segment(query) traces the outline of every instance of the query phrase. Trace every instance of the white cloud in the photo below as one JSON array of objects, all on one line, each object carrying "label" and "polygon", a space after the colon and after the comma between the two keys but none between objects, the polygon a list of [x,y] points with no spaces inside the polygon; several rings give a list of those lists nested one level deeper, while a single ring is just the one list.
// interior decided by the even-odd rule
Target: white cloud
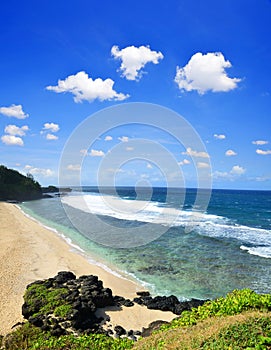
[{"label": "white cloud", "polygon": [[81,169],[81,168],[80,164],[70,164],[67,166],[67,170],[74,171],[80,171]]},{"label": "white cloud", "polygon": [[90,153],[89,154],[90,156],[95,157],[103,157],[105,155],[103,151],[101,150],[97,150],[91,149]]},{"label": "white cloud", "polygon": [[57,140],[58,138],[59,137],[53,134],[48,133],[46,136],[46,139],[49,140]]},{"label": "white cloud", "polygon": [[178,163],[178,164],[182,166],[182,165],[186,165],[190,164],[190,161],[188,159],[184,159],[184,160]]},{"label": "white cloud", "polygon": [[134,147],[126,147],[126,151],[133,151],[134,149]]},{"label": "white cloud", "polygon": [[17,105],[13,104],[9,107],[0,107],[0,114],[2,114],[8,117],[14,117],[18,119],[24,119],[28,117],[29,115],[24,112],[22,108],[22,105]]},{"label": "white cloud", "polygon": [[235,156],[238,154],[236,152],[230,149],[226,151],[225,154],[227,156]]},{"label": "white cloud", "polygon": [[59,131],[60,129],[59,125],[54,123],[45,123],[43,129],[44,130],[49,130],[49,131],[54,133]]},{"label": "white cloud", "polygon": [[227,137],[223,134],[214,134],[214,136],[213,134],[214,138],[219,139],[221,140],[226,138]]},{"label": "white cloud", "polygon": [[241,79],[235,78],[229,78],[225,72],[225,68],[230,68],[232,64],[228,61],[226,61],[222,53],[211,53],[203,54],[199,52],[192,56],[190,60],[186,66],[182,67],[177,66],[175,80],[178,86],[181,91],[189,91],[196,90],[199,94],[203,94],[210,90],[214,92],[219,92],[221,91],[226,92],[236,88],[237,87],[237,83],[241,81]]},{"label": "white cloud", "polygon": [[234,165],[231,170],[228,172],[215,171],[213,174],[213,178],[216,179],[222,178],[225,179],[232,181],[236,180],[239,176],[243,175],[246,171],[246,169],[238,165]]},{"label": "white cloud", "polygon": [[122,142],[128,142],[129,140],[130,139],[126,136],[121,136],[123,137],[118,137],[118,141],[119,140]]},{"label": "white cloud", "polygon": [[110,100],[117,100],[121,101],[129,97],[129,95],[125,95],[121,93],[117,93],[113,88],[114,82],[112,79],[107,79],[103,80],[100,78],[93,80],[86,72],[82,71],[74,75],[70,75],[64,80],[58,80],[58,84],[55,86],[47,86],[46,89],[53,91],[57,93],[62,93],[69,92],[74,95],[74,100],[76,103],[81,102],[85,100],[91,102],[96,99],[101,101]]},{"label": "white cloud", "polygon": [[111,52],[112,56],[116,59],[121,59],[121,65],[120,69],[122,72],[122,76],[129,80],[139,80],[142,76],[142,69],[146,64],[150,62],[158,65],[160,59],[163,59],[163,54],[160,52],[152,51],[149,46],[142,46],[138,47],[132,46],[127,47],[121,50],[116,45],[112,47]]},{"label": "white cloud", "polygon": [[270,143],[268,141],[262,140],[258,140],[256,141],[252,141],[252,144],[259,145],[264,145]]},{"label": "white cloud", "polygon": [[257,154],[262,155],[270,155],[271,154],[271,150],[266,150],[266,151],[259,149],[257,149],[256,152]]},{"label": "white cloud", "polygon": [[23,168],[25,168],[25,170],[34,175],[40,175],[46,177],[50,177],[54,175],[54,171],[48,168],[49,169],[41,168],[37,168],[30,165],[27,165]]},{"label": "white cloud", "polygon": [[247,170],[242,167],[238,165],[234,165],[236,166],[233,166],[230,172],[230,174],[235,175],[241,175],[245,173],[246,171]]},{"label": "white cloud", "polygon": [[154,167],[149,163],[147,163],[147,167],[148,169],[152,169]]},{"label": "white cloud", "polygon": [[228,178],[233,176],[231,175],[227,172],[215,171],[213,174],[213,178],[217,179],[220,178]]},{"label": "white cloud", "polygon": [[7,125],[4,130],[7,134],[16,136],[24,136],[26,131],[30,130],[28,129],[30,128],[26,125],[19,127],[15,125]]},{"label": "white cloud", "polygon": [[113,137],[109,135],[107,135],[104,140],[106,141],[110,141],[113,140]]},{"label": "white cloud", "polygon": [[197,167],[200,168],[209,168],[210,166],[208,163],[204,162],[197,162]]},{"label": "white cloud", "polygon": [[12,135],[3,135],[1,138],[2,142],[5,144],[10,146],[11,145],[23,146],[24,144],[24,143],[21,137],[19,137]]},{"label": "white cloud", "polygon": [[187,155],[193,157],[205,158],[209,158],[209,154],[205,152],[202,151],[198,152],[194,150],[192,150],[189,146],[186,151],[187,152],[182,152],[183,155]]}]

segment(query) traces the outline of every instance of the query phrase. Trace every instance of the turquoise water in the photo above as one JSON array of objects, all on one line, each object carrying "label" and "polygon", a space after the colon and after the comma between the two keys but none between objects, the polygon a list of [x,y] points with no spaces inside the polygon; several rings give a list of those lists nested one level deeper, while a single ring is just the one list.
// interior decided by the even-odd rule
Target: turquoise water
[{"label": "turquoise water", "polygon": [[[161,188],[154,189],[150,199],[149,193],[137,192],[132,188],[118,188],[118,196],[107,189],[105,191],[113,206],[109,206],[102,201],[103,197],[96,188],[87,187],[81,192],[75,189],[61,200],[57,198],[22,203],[22,209],[48,226],[52,227],[82,249],[78,252],[86,254],[97,262],[127,273],[144,283],[156,294],[174,294],[181,298],[214,298],[225,294],[233,289],[250,288],[258,292],[271,292],[271,191],[239,191],[213,190],[208,209],[194,225],[191,231],[184,230],[191,220],[190,214],[195,200],[196,190],[187,190],[181,208],[180,197],[184,194],[176,191],[175,196],[167,197],[167,189]],[[144,237],[148,237],[162,228],[165,232],[154,240],[142,246],[126,248],[107,247],[98,243],[101,235],[111,246],[113,233],[120,229],[134,228]],[[145,207],[133,216],[128,212],[115,210],[113,205],[121,200],[124,205],[132,208],[139,204]],[[102,222],[113,229],[104,232]],[[81,203],[87,203],[89,212],[84,211]],[[180,216],[172,220],[177,211]],[[162,216],[161,209],[167,209]],[[123,235],[124,240],[131,238]]]}]

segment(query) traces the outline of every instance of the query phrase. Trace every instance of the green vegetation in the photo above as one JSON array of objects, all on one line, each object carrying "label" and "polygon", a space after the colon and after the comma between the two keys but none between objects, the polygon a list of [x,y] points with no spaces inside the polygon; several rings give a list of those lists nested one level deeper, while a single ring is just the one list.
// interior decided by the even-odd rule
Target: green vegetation
[{"label": "green vegetation", "polygon": [[59,337],[54,337],[50,335],[50,333],[42,331],[42,330],[27,323],[8,336],[5,342],[5,349],[8,350],[93,350],[122,350],[131,349],[133,345],[133,341],[126,339],[114,339],[105,335],[101,334],[83,335],[79,336],[71,335],[67,335]]},{"label": "green vegetation", "polygon": [[208,318],[192,326],[187,326],[166,330],[152,335],[148,338],[142,339],[137,342],[133,349],[142,350],[214,350],[250,350],[254,349],[259,350],[266,350],[271,349],[270,334],[271,314],[258,311],[248,311],[238,315],[230,316],[224,316]]},{"label": "green vegetation", "polygon": [[34,313],[34,316],[42,315],[46,314],[53,313],[57,316],[63,317],[67,315],[72,308],[65,300],[68,292],[68,288],[64,288],[50,289],[43,285],[34,283],[27,290],[24,296],[24,299],[27,304],[29,308]]},{"label": "green vegetation", "polygon": [[257,317],[250,317],[244,322],[234,324],[224,328],[217,334],[211,337],[203,344],[202,349],[210,350],[215,349],[245,349],[247,350],[252,349],[263,350],[271,348],[271,316],[259,316]]},{"label": "green vegetation", "polygon": [[0,200],[15,200],[19,201],[28,200],[38,199],[42,197],[42,193],[40,184],[34,180],[31,174],[25,176],[21,174],[17,171],[12,169],[8,169],[8,168],[0,164]]},{"label": "green vegetation", "polygon": [[[78,336],[72,335],[67,335],[56,337],[28,323],[25,324],[6,337],[4,349],[9,350],[23,349],[57,350],[71,349],[76,350],[92,349],[97,350],[120,350],[125,349],[152,350],[187,349],[218,350],[222,349],[233,350],[240,349],[253,350],[266,350],[271,349],[271,295],[267,294],[260,295],[248,289],[243,290],[236,290],[230,293],[226,297],[207,302],[201,306],[184,313],[169,324],[163,325],[161,329],[147,338],[141,339],[136,343],[127,339],[114,339],[102,334],[82,335]],[[40,312],[49,312],[53,309],[55,314],[64,315],[69,312],[69,304],[65,303],[65,288],[59,288],[55,295],[56,289],[49,290],[37,283],[30,286],[27,291],[27,301],[33,304],[34,309],[38,299],[42,305]]]},{"label": "green vegetation", "polygon": [[224,297],[219,298],[213,301],[209,301],[205,303],[201,306],[197,308],[192,309],[192,311],[186,311],[182,313],[181,317],[174,320],[168,325],[161,326],[161,330],[171,329],[183,326],[195,325],[199,321],[203,320],[209,317],[218,316],[222,316],[235,315],[247,310],[254,309],[258,310],[265,311],[271,310],[271,294],[258,294],[248,288],[243,290],[235,290],[224,298]]}]

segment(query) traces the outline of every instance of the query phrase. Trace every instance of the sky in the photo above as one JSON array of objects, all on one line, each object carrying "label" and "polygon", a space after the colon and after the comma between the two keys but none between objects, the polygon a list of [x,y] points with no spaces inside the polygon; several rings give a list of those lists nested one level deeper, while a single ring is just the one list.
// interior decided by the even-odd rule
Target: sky
[{"label": "sky", "polygon": [[[74,185],[79,177],[82,185],[97,185],[101,176],[113,179],[117,185],[140,185],[163,186],[178,183],[180,173],[186,187],[198,187],[203,169],[213,188],[271,190],[271,0],[193,1],[189,0],[147,1],[59,1],[18,1],[10,0],[1,2],[0,21],[0,163],[23,173],[30,173],[43,185],[58,184],[59,166],[66,185]],[[128,112],[137,103],[146,104],[146,110],[152,103],[155,111],[158,104],[164,112],[156,119],[148,115],[140,122]],[[76,130],[90,128],[82,134],[86,145],[70,158],[65,151]],[[180,140],[176,135],[183,122],[189,126],[189,133],[194,135],[189,145],[184,130]],[[108,112],[116,108],[121,113],[107,123]],[[178,172],[176,183],[169,181]],[[64,152],[66,163],[60,163]],[[179,115],[180,120],[173,117],[174,112]],[[195,134],[199,143],[192,141]],[[155,152],[150,152],[155,143]]]}]

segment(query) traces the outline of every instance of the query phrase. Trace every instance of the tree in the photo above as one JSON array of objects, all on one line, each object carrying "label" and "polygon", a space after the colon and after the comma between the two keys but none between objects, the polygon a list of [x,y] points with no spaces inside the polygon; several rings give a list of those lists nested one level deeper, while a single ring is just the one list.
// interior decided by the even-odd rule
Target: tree
[{"label": "tree", "polygon": [[38,199],[42,197],[42,193],[40,184],[36,181],[34,179],[32,174],[27,174],[27,176],[23,175],[17,171],[12,169],[8,169],[8,168],[0,164],[0,200],[14,200],[23,201],[27,200]]}]

